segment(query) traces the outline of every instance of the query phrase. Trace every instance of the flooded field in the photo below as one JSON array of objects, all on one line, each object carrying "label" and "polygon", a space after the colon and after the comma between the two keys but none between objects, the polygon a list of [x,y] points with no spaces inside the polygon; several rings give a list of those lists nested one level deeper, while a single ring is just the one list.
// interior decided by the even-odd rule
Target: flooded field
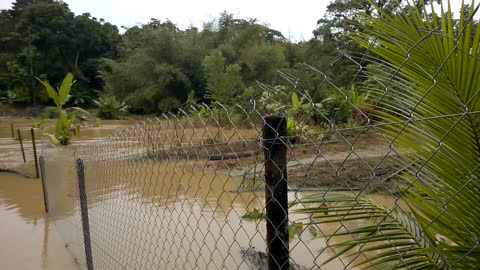
[{"label": "flooded field", "polygon": [[[0,173],[0,269],[37,270],[75,270],[80,269],[78,262],[66,248],[65,243],[53,221],[45,212],[41,183],[39,179],[29,179],[13,173]],[[32,145],[30,134],[30,129],[32,125],[32,119],[0,119],[0,168],[7,167],[31,176],[35,176]],[[107,124],[104,128],[86,129],[86,134],[82,134],[81,141],[87,142],[93,139],[108,135],[115,129],[124,125],[129,121],[118,121]],[[10,123],[14,123],[14,132],[17,139],[17,133],[16,129],[20,129],[23,138],[27,162],[23,162],[18,140],[12,140],[12,136]],[[45,130],[36,130],[37,136],[37,145],[39,153],[41,152],[41,132],[51,132],[54,121],[49,121]]]},{"label": "flooded field", "polygon": [[35,181],[11,174],[0,173],[0,269],[37,270],[76,270],[78,267],[74,259],[68,252],[54,225],[51,221],[45,214],[43,206],[43,200],[40,181],[36,180]]},{"label": "flooded field", "polygon": [[[82,158],[85,166],[85,175],[94,265],[101,269],[144,269],[147,265],[159,269],[262,269],[266,250],[266,224],[264,219],[253,220],[244,218],[245,214],[265,207],[265,193],[262,179],[263,167],[256,157],[251,157],[233,167],[228,161],[211,161],[206,158],[214,150],[205,146],[207,155],[195,159],[189,154],[173,156],[170,152],[161,157],[152,154],[135,136],[148,137],[147,133],[131,128],[131,134],[124,134],[110,143],[95,143],[99,138],[112,133],[115,128],[125,127],[128,123],[111,121],[100,128],[88,127],[83,130],[80,139],[74,140],[71,146],[60,149],[43,149],[46,156],[47,186],[50,209],[49,217],[44,214],[40,181],[27,179],[9,174],[0,175],[0,214],[2,238],[11,241],[31,241],[26,253],[2,245],[0,255],[10,258],[11,267],[4,269],[58,269],[73,269],[85,267],[84,249],[75,162],[75,158]],[[324,238],[312,234],[308,229],[293,235],[290,243],[291,259],[297,269],[307,269],[317,267],[334,254],[334,250],[324,249],[328,246]],[[206,141],[221,136],[225,140],[242,141],[255,140],[255,130],[224,131],[219,135],[216,129],[198,130],[193,127],[182,134],[173,135],[159,129],[154,137],[147,138],[175,144],[175,137],[179,146],[191,143],[202,144]],[[314,163],[316,159],[307,156],[293,159],[288,164],[289,168],[295,168]],[[289,201],[294,201],[313,193],[311,188],[307,191],[293,189],[288,193]],[[341,228],[342,224],[332,223],[315,229],[323,235],[328,235]],[[322,269],[343,269],[349,260],[336,259],[325,265]],[[380,195],[369,195],[392,208],[397,203],[394,198]],[[295,208],[289,208],[289,222],[299,221],[307,216],[294,213]],[[370,159],[385,149],[368,147],[364,152]],[[325,159],[342,159],[346,156],[337,151],[321,156]],[[31,267],[22,268],[23,256],[32,255]],[[4,148],[15,153],[14,141],[5,139]],[[2,130],[0,137],[8,138],[10,132]],[[9,233],[8,227],[13,226],[19,233]],[[26,229],[29,234],[21,232]]]}]

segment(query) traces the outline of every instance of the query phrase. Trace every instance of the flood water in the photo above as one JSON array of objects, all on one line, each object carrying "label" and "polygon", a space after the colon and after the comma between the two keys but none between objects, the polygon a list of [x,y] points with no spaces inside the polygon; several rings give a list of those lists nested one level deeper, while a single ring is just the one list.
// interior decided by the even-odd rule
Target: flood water
[{"label": "flood water", "polygon": [[[85,259],[75,163],[75,158],[80,157],[84,159],[88,206],[94,265],[99,269],[144,269],[149,266],[153,269],[254,269],[260,266],[251,258],[265,253],[266,224],[264,220],[250,220],[242,218],[246,213],[255,209],[264,210],[265,198],[263,187],[242,175],[225,168],[221,168],[205,159],[193,160],[172,159],[158,160],[132,158],[131,149],[116,149],[130,158],[105,158],[105,153],[114,154],[111,150],[94,147],[80,153],[73,151],[80,145],[91,143],[112,132],[113,128],[121,127],[124,123],[112,125],[101,128],[87,128],[82,133],[82,140],[74,141],[73,146],[46,152],[47,187],[50,209],[48,218],[44,213],[40,181],[27,179],[10,174],[0,174],[0,269],[70,269],[85,268]],[[312,236],[307,229],[295,236],[290,243],[292,261],[301,269],[317,268],[334,253],[323,238]],[[325,265],[322,269],[344,269],[349,260],[336,259]],[[339,230],[340,224],[330,223],[316,229],[327,235]],[[375,194],[375,198],[390,207],[396,203],[394,199]],[[289,201],[294,201],[313,192],[289,192]],[[289,221],[298,221],[305,217],[290,210]],[[244,250],[253,250],[248,257]],[[2,132],[2,136],[8,136],[8,132]],[[243,168],[248,171],[254,168]]]},{"label": "flood water", "polygon": [[28,179],[12,174],[0,173],[0,269],[37,270],[62,270],[60,269],[72,270],[79,269],[73,258],[67,251],[62,240],[59,235],[54,226],[44,212],[43,200],[40,181]]},{"label": "flood water", "polygon": [[[29,179],[16,174],[0,172],[0,269],[31,270],[80,270],[78,262],[65,246],[66,244],[54,222],[45,212],[41,183],[40,179]],[[16,170],[31,176],[36,176],[33,162],[33,150],[30,132],[33,119],[0,119],[0,167]],[[92,138],[105,136],[111,133],[114,129],[122,126],[123,122],[117,121],[102,128],[89,128],[81,140],[86,142]],[[12,135],[10,123],[14,123],[14,137],[18,138],[17,128],[21,132],[27,163],[23,162],[20,147],[18,140],[12,140]],[[36,130],[37,150],[41,153],[41,132],[52,132],[54,121],[47,121],[47,126],[45,130]]]},{"label": "flood water", "polygon": [[[153,162],[142,162],[136,163],[129,161],[116,163],[92,164],[85,160],[85,173],[88,196],[90,229],[95,265],[101,266],[101,269],[143,269],[147,266],[152,266],[156,269],[255,269],[255,265],[242,256],[242,251],[253,248],[257,251],[265,252],[266,225],[264,220],[247,220],[241,217],[249,210],[264,208],[264,191],[260,188],[258,192],[237,192],[242,186],[242,177],[231,177],[226,173],[207,169],[203,170],[196,164],[189,162],[168,162],[161,164]],[[75,184],[60,176],[74,173],[73,168],[64,163],[65,171],[55,171],[59,176],[50,178],[59,180],[49,184],[50,202],[54,217],[74,256],[83,257],[81,241],[81,235],[73,233],[74,228],[81,226],[79,203],[77,197],[71,195],[77,192]],[[333,253],[311,254],[326,246],[322,238],[314,238],[306,231],[302,235],[298,235],[291,241],[291,256],[296,263],[304,267],[311,267],[327,259]],[[333,261],[323,269],[341,269],[344,265],[339,261]],[[338,228],[338,224],[322,227],[325,234]],[[290,201],[307,194],[290,192]],[[289,219],[297,220],[304,216],[291,214]],[[49,162],[50,166],[59,165],[60,159],[53,163]]]}]

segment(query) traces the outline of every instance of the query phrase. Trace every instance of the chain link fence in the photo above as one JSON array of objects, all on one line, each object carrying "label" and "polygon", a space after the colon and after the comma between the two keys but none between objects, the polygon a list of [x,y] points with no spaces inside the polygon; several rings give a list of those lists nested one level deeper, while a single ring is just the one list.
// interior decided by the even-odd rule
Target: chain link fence
[{"label": "chain link fence", "polygon": [[[44,144],[43,151],[50,214],[79,264],[86,269],[414,269],[477,269],[480,251],[479,210],[479,109],[478,48],[466,51],[461,43],[471,33],[460,24],[454,40],[449,36],[441,52],[428,50],[434,41],[447,35],[436,27],[406,41],[392,33],[388,44],[380,38],[373,41],[367,52],[359,55],[343,53],[322,68],[303,64],[295,75],[279,70],[270,84],[259,84],[250,104],[215,104],[189,108],[116,131],[113,135],[89,145],[60,149]],[[338,65],[350,71],[351,81],[339,87],[337,77]],[[455,69],[458,61],[468,62],[458,74]],[[392,55],[391,63],[383,58]],[[401,48],[393,51],[391,44]]]},{"label": "chain link fence", "polygon": [[27,128],[24,126],[15,126],[14,124],[0,123],[0,171],[17,173],[28,178],[32,178],[39,177],[38,167],[37,150],[36,130],[32,128]]}]

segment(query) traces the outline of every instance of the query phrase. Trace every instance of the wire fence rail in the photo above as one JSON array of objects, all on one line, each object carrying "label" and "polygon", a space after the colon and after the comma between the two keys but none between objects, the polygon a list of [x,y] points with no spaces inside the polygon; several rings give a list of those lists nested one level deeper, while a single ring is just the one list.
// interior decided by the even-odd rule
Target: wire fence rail
[{"label": "wire fence rail", "polygon": [[[479,178],[480,92],[478,49],[465,49],[463,41],[472,38],[465,21],[457,22],[458,31],[438,31],[437,21],[414,30],[420,35],[396,35],[394,24],[418,25],[429,19],[409,24],[406,18],[387,22],[393,25],[387,32],[377,32],[378,39],[367,38],[368,51],[361,55],[341,54],[325,67],[301,66],[295,76],[278,71],[270,84],[259,84],[250,104],[214,104],[190,108],[118,130],[114,134],[95,143],[74,148],[55,148],[45,143],[42,147],[49,213],[80,265],[86,269],[406,269],[478,269],[480,258],[478,194],[480,190]],[[335,79],[336,66],[340,64],[351,71],[351,83],[340,87]]]},{"label": "wire fence rail", "polygon": [[[345,269],[376,257],[379,252],[393,251],[404,252],[418,249],[416,241],[395,242],[403,234],[391,219],[400,215],[412,216],[413,209],[404,199],[409,189],[428,175],[428,163],[416,158],[412,163],[413,150],[397,148],[388,132],[395,125],[406,125],[402,122],[391,123],[382,129],[372,124],[341,128],[332,126],[326,131],[302,132],[292,136],[287,136],[287,116],[262,116],[260,111],[246,111],[241,123],[224,124],[213,110],[210,115],[198,114],[154,120],[125,128],[96,143],[74,149],[61,149],[44,144],[45,166],[50,214],[78,262],[87,269]],[[421,122],[450,121],[453,125],[461,116],[448,116],[416,120]],[[365,239],[380,238],[385,250],[376,250]],[[345,251],[342,242],[348,239],[361,246]],[[376,227],[374,232],[363,236],[359,226]],[[413,174],[414,181],[404,179]],[[465,177],[475,177],[473,172]]]},{"label": "wire fence rail", "polygon": [[[16,127],[12,124],[2,124],[0,127],[3,136],[0,137],[0,171],[5,172],[11,172],[23,175],[24,177],[31,178],[39,178],[39,171],[37,151],[38,132],[34,128]],[[5,136],[7,132],[9,136]]]}]

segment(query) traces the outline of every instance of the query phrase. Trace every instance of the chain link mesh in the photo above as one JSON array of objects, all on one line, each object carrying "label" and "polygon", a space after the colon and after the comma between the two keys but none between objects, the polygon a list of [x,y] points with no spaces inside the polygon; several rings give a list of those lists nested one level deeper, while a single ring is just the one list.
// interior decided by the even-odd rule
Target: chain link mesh
[{"label": "chain link mesh", "polygon": [[[13,132],[13,138],[11,132],[11,125],[0,123],[0,130],[2,131],[0,135],[0,170],[16,172],[30,178],[34,178],[36,175],[34,160],[34,154],[32,140],[31,130],[26,128],[23,126],[19,128],[15,127]],[[19,139],[19,131],[22,140]],[[40,136],[37,133],[36,136]]]},{"label": "chain link mesh", "polygon": [[[288,224],[289,267],[293,269],[407,269],[418,260],[417,267],[433,264],[448,269],[465,267],[479,251],[478,225],[478,207],[462,210],[468,200],[478,200],[478,140],[475,135],[480,124],[477,107],[479,88],[465,101],[445,86],[445,72],[452,57],[470,57],[478,65],[476,56],[455,46],[445,60],[432,70],[425,70],[410,57],[430,37],[443,34],[434,30],[404,51],[403,65],[393,67],[381,61],[372,49],[380,45],[374,41],[369,50],[360,56],[342,53],[325,67],[303,64],[296,75],[278,71],[269,85],[260,83],[250,105],[218,105],[194,107],[124,128],[97,142],[70,150],[44,147],[51,212],[64,238],[81,265],[85,267],[85,260],[75,165],[75,158],[84,161],[94,269],[267,269],[266,197],[265,170],[266,159],[273,159],[264,144],[262,131],[269,113],[288,116],[286,135],[273,143],[285,145],[287,151],[284,176],[281,164],[274,164],[282,179],[288,179]],[[337,86],[333,72],[340,63],[350,69],[351,82],[345,87]],[[422,75],[423,91],[408,92],[404,89],[416,89],[419,83],[403,76],[406,68],[415,68]],[[454,234],[441,234],[448,221],[455,229]],[[451,103],[452,107],[435,105],[432,101]],[[457,238],[462,238],[467,244],[458,246]],[[380,63],[375,70],[366,66]]]}]

